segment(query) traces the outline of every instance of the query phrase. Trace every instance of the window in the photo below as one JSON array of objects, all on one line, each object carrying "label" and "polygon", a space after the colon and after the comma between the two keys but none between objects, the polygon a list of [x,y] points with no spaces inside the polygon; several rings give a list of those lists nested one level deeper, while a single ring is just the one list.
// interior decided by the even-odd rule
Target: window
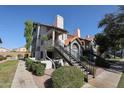
[{"label": "window", "polygon": [[41,51],[40,58],[43,58],[43,51]]},{"label": "window", "polygon": [[32,57],[35,57],[35,52],[33,52]]}]

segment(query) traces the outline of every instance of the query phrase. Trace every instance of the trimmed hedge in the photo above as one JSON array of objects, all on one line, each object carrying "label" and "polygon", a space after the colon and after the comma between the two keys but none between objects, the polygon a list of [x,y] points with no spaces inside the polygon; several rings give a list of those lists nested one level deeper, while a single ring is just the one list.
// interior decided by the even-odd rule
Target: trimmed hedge
[{"label": "trimmed hedge", "polygon": [[25,63],[28,71],[30,71],[35,75],[40,76],[44,75],[44,71],[46,66],[47,65],[39,62],[35,62],[30,59],[26,59],[26,63]]},{"label": "trimmed hedge", "polygon": [[7,55],[6,57],[13,57],[11,55]]},{"label": "trimmed hedge", "polygon": [[1,55],[0,56],[0,61],[4,60],[8,59],[7,58]]},{"label": "trimmed hedge", "polygon": [[44,75],[44,72],[46,65],[42,63],[38,63],[37,61],[37,63],[33,63],[32,66],[32,70],[33,74],[38,75],[36,76],[40,76]]},{"label": "trimmed hedge", "polygon": [[45,66],[41,64],[37,64],[36,67],[37,69],[35,71],[36,75],[40,76],[41,74],[41,76],[44,75]]},{"label": "trimmed hedge", "polygon": [[58,88],[79,88],[83,86],[84,80],[83,81],[84,77],[84,76],[80,69],[76,67],[72,66],[65,66],[61,67],[57,69],[52,73],[52,77],[53,87]]},{"label": "trimmed hedge", "polygon": [[32,67],[33,61],[27,58],[26,61],[25,65],[26,65],[28,71],[32,71]]}]

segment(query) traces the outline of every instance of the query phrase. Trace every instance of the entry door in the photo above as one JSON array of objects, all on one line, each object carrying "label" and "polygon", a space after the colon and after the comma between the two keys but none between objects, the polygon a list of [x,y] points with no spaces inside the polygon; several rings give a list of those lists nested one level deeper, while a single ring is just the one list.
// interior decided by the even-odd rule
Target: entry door
[{"label": "entry door", "polygon": [[79,55],[79,48],[77,44],[73,44],[72,49],[72,53],[77,59]]}]

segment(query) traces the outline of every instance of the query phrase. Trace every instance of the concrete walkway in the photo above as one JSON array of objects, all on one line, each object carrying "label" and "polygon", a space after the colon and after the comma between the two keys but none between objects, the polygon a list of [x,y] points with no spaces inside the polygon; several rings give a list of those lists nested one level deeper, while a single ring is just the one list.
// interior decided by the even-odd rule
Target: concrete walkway
[{"label": "concrete walkway", "polygon": [[84,85],[83,88],[116,88],[120,79],[122,73],[121,72],[104,70],[104,72],[103,72],[97,76],[93,79],[93,78],[89,80],[89,82]]},{"label": "concrete walkway", "polygon": [[55,70],[53,69],[49,69],[45,70],[45,71],[43,76],[39,76],[33,75],[33,78],[35,82],[39,88],[51,88],[52,86],[51,76],[53,71]]},{"label": "concrete walkway", "polygon": [[37,87],[30,72],[26,70],[25,63],[25,62],[20,60],[15,74],[11,87],[12,88],[37,88]]}]

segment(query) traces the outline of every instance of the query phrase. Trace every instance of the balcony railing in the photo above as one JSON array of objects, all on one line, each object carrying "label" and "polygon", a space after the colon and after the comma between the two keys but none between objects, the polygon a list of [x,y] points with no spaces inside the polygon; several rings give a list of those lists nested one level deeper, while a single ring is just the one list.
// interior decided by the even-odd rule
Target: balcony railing
[{"label": "balcony railing", "polygon": [[44,41],[43,46],[45,49],[51,49],[53,47],[53,43],[52,39],[50,40]]}]

